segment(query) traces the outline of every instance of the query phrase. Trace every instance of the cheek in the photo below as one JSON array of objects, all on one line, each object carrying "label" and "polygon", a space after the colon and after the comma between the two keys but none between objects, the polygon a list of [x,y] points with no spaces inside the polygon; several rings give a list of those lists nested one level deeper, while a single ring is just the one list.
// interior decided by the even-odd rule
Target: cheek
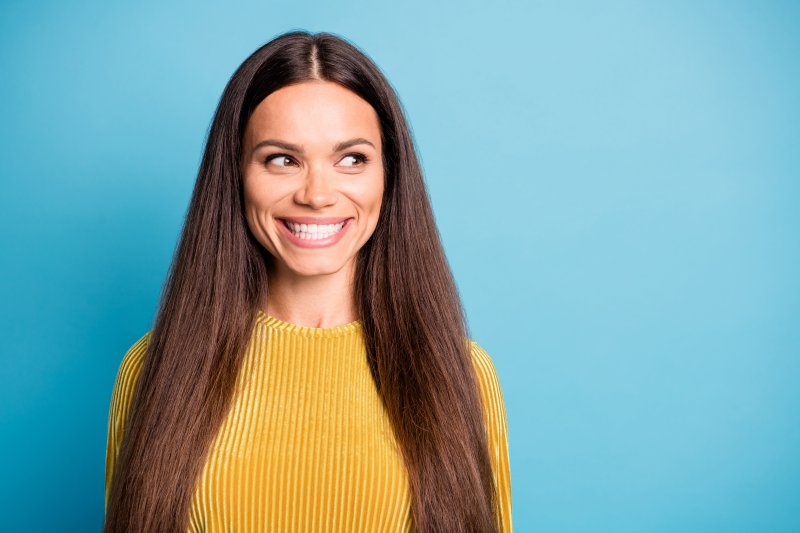
[{"label": "cheek", "polygon": [[377,186],[375,187],[374,194],[375,212],[377,217],[380,210],[384,193],[384,187],[383,176]]},{"label": "cheek", "polygon": [[370,182],[368,186],[361,188],[359,199],[360,206],[366,217],[364,228],[365,238],[369,238],[374,232],[377,226],[381,210],[384,191],[383,176],[378,176],[374,181]]},{"label": "cheek", "polygon": [[367,183],[365,183],[360,192],[362,204],[366,210],[373,214],[377,215],[380,208],[384,191],[384,178],[382,174],[379,174]]},{"label": "cheek", "polygon": [[380,208],[384,191],[383,174],[378,172],[371,172],[368,174],[362,174],[352,178],[346,176],[339,184],[340,200],[343,200],[345,204],[352,204],[361,212],[362,216],[366,216],[371,218],[375,216]]},{"label": "cheek", "polygon": [[267,211],[272,207],[276,200],[271,193],[274,189],[264,182],[260,183],[257,187],[254,183],[255,180],[245,181],[243,192],[244,207],[246,211],[262,212]]},{"label": "cheek", "polygon": [[256,235],[261,235],[268,234],[268,229],[271,218],[271,211],[276,201],[268,187],[256,187],[245,185],[243,192],[243,207],[247,223],[251,230]]}]

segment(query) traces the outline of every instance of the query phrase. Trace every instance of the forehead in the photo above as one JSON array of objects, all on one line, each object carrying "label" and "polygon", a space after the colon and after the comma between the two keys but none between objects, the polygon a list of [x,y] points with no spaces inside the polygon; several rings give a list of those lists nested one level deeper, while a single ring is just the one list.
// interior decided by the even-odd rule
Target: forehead
[{"label": "forehead", "polygon": [[317,143],[327,146],[341,140],[358,136],[370,139],[378,146],[380,139],[380,126],[377,114],[370,104],[348,89],[334,82],[314,80],[284,87],[272,93],[259,103],[248,121],[246,135],[250,145],[262,139],[276,137],[286,141],[312,145]]}]

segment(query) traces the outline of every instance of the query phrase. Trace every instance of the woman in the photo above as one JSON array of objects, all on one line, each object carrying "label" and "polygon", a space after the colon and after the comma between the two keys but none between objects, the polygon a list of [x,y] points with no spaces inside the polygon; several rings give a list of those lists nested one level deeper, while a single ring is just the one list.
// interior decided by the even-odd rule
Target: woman
[{"label": "woman", "polygon": [[442,248],[409,130],[396,94],[373,62],[349,42],[328,33],[286,32],[254,52],[232,75],[216,110],[179,243],[153,327],[130,348],[121,362],[111,399],[107,453],[105,531],[440,531],[511,531],[511,503],[506,414],[498,379],[490,357],[468,334],[461,303]]}]

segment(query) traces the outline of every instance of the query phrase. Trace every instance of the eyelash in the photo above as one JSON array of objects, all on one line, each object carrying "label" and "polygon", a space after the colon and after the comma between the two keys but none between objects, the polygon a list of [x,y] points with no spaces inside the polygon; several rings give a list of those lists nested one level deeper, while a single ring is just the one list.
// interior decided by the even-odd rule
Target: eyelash
[{"label": "eyelash", "polygon": [[[361,166],[365,164],[371,160],[365,155],[365,154],[354,152],[352,153],[348,153],[343,156],[343,158],[346,157],[353,156],[361,161],[361,165],[353,165],[356,166]],[[285,157],[290,160],[294,161],[293,157],[287,154],[281,153],[272,154],[265,159],[264,162],[265,165],[269,163],[272,160],[279,157]]]}]

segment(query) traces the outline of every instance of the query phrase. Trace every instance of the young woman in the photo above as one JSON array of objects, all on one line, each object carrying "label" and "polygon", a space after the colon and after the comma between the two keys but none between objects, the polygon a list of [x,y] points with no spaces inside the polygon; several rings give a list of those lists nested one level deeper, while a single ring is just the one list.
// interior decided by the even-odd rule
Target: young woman
[{"label": "young woman", "polygon": [[396,531],[455,532],[511,531],[511,498],[506,413],[499,381],[489,355],[469,335],[461,303],[439,237],[410,133],[396,94],[374,63],[353,45],[331,33],[286,32],[254,52],[232,75],[216,110],[179,243],[153,326],[124,354],[110,402],[106,472],[105,532]]}]

